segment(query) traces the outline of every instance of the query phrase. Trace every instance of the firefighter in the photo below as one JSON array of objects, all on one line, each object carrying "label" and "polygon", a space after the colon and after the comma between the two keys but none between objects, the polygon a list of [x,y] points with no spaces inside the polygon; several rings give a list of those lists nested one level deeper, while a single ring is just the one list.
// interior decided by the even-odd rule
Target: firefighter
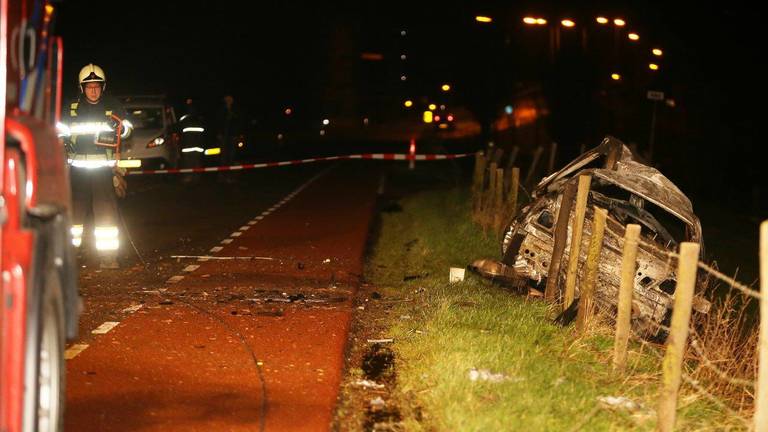
[{"label": "firefighter", "polygon": [[130,134],[132,127],[126,119],[126,111],[115,98],[105,95],[106,77],[101,67],[89,63],[79,71],[80,95],[65,110],[62,120],[62,135],[67,146],[73,205],[72,242],[78,248],[82,244],[86,218],[92,214],[92,237],[102,268],[118,268],[117,255],[120,245],[119,219],[116,196],[124,196],[126,183],[123,177],[125,172],[116,166],[119,153],[119,141]]}]

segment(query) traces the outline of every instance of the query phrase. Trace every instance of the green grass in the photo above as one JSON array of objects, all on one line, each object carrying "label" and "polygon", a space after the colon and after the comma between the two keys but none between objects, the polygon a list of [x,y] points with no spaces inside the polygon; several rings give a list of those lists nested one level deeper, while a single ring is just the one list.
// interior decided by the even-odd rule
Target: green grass
[{"label": "green grass", "polygon": [[[655,425],[653,414],[659,367],[655,357],[635,346],[629,357],[631,374],[616,374],[610,368],[612,337],[605,331],[579,340],[572,329],[551,324],[552,313],[544,302],[509,292],[483,279],[469,274],[463,283],[448,284],[449,267],[463,267],[480,257],[498,258],[498,239],[484,233],[470,221],[469,194],[465,188],[427,188],[400,200],[403,212],[381,214],[381,232],[365,270],[368,280],[382,289],[386,296],[403,300],[392,314],[390,333],[397,359],[398,384],[394,396],[400,406],[405,430],[486,431],[651,430]],[[709,427],[722,415],[699,398],[685,400],[687,406],[680,410],[678,425],[680,430],[697,430]],[[644,419],[626,412],[599,408],[598,396],[626,396],[644,404],[651,415]],[[469,371],[473,368],[504,374],[510,379],[499,383],[469,381]],[[404,282],[404,276],[419,275],[423,277]]]}]

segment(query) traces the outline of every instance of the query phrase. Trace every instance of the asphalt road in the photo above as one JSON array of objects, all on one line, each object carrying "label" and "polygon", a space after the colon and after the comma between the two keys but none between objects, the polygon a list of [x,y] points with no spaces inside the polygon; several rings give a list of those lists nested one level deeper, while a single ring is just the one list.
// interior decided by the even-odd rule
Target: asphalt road
[{"label": "asphalt road", "polygon": [[[236,173],[226,179],[207,173],[189,183],[178,177],[129,177],[130,195],[121,203],[124,231],[120,270],[99,270],[90,254],[82,254],[80,284],[85,307],[80,321],[80,339],[69,345],[67,356],[67,396],[66,429],[74,431],[97,430],[328,430],[337,396],[352,305],[350,300],[361,279],[365,244],[374,207],[380,164],[320,164]],[[212,256],[223,259],[173,259],[173,255]]]}]

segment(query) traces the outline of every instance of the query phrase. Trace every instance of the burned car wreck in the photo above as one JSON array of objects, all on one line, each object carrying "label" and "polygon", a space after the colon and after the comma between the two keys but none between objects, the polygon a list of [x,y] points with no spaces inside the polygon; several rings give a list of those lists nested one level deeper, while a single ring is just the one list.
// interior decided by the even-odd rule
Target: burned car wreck
[{"label": "burned car wreck", "polygon": [[[580,250],[579,269],[585,261],[592,230],[593,205],[608,210],[608,217],[599,264],[595,300],[598,308],[612,315],[616,308],[620,279],[621,259],[626,225],[632,223],[641,225],[641,239],[637,259],[632,310],[632,324],[634,331],[645,336],[659,336],[661,325],[666,325],[671,315],[676,285],[676,261],[664,251],[676,252],[678,243],[684,241],[702,243],[701,226],[689,199],[670,181],[656,169],[637,162],[628,148],[616,138],[606,137],[599,146],[583,154],[562,169],[542,179],[533,191],[531,202],[523,208],[502,234],[502,261],[484,273],[502,273],[518,280],[525,280],[536,289],[544,291],[553,253],[556,221],[567,184],[573,191],[580,175],[588,174],[592,177]],[[576,213],[570,210],[565,243],[564,259],[570,251],[571,231]],[[694,311],[707,313],[710,305],[699,293],[694,300]],[[564,287],[565,270],[562,264],[557,287]]]}]

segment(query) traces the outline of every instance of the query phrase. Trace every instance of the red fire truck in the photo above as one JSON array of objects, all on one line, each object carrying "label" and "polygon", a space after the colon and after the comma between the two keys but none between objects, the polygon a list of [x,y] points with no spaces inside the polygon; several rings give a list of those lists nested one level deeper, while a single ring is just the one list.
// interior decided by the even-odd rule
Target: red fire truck
[{"label": "red fire truck", "polygon": [[0,432],[53,431],[62,430],[65,366],[63,356],[66,339],[76,337],[80,302],[77,289],[77,268],[69,230],[70,192],[64,149],[55,134],[55,125],[61,114],[62,40],[53,35],[54,7],[48,0],[0,0],[0,134]]}]

